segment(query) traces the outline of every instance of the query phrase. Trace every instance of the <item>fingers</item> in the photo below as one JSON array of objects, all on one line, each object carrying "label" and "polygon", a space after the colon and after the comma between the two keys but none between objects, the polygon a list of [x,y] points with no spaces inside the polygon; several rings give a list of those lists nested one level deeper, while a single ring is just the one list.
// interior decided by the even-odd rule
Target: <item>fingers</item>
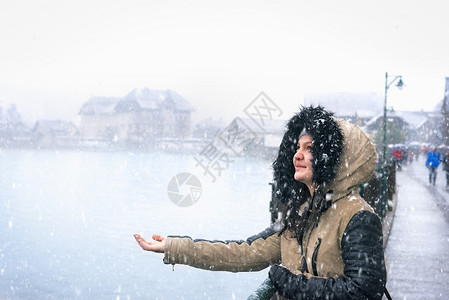
[{"label": "fingers", "polygon": [[157,234],[153,234],[155,235],[152,235],[153,240],[161,242],[162,241],[166,238],[164,237],[163,237]]},{"label": "fingers", "polygon": [[154,252],[163,253],[165,248],[165,237],[156,234],[152,236],[153,240],[155,240],[155,242],[147,241],[144,239],[138,234],[134,234],[134,236],[136,240],[139,245],[143,250],[152,251]]},{"label": "fingers", "polygon": [[148,242],[139,235],[137,234],[134,235],[134,236],[137,242],[140,246],[142,249],[146,250],[150,250],[150,246],[151,246]]},{"label": "fingers", "polygon": [[134,234],[134,236],[137,242],[140,243],[141,241],[146,242],[139,234]]}]

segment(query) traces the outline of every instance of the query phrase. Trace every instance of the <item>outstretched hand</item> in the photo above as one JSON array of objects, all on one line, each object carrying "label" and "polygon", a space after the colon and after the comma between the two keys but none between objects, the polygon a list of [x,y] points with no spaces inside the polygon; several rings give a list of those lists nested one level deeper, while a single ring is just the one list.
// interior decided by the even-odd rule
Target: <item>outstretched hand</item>
[{"label": "outstretched hand", "polygon": [[156,234],[152,235],[154,242],[150,241],[147,241],[144,239],[138,234],[134,234],[134,236],[137,242],[143,250],[156,252],[157,253],[163,253],[165,249],[165,237]]}]

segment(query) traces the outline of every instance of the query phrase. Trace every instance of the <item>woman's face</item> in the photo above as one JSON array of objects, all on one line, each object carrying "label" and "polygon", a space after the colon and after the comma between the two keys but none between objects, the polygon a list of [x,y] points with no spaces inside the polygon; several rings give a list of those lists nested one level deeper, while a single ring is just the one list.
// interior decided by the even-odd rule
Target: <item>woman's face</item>
[{"label": "woman's face", "polygon": [[293,158],[293,162],[295,169],[294,179],[305,184],[310,188],[312,185],[312,175],[313,177],[312,162],[313,158],[312,153],[313,142],[312,138],[308,135],[302,135],[298,141],[297,150]]}]

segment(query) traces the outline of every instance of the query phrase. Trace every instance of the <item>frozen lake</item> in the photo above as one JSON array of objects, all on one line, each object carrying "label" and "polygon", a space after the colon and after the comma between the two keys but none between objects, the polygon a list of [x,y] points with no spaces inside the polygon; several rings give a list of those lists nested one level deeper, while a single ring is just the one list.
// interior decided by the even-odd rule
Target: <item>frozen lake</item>
[{"label": "frozen lake", "polygon": [[[179,265],[174,267],[162,264],[162,255],[142,251],[133,238],[135,232],[149,239],[152,233],[189,235],[194,238],[219,239],[244,239],[266,228],[271,223],[268,208],[271,195],[271,161],[235,158],[214,182],[197,166],[193,155],[133,152],[101,152],[9,150],[0,150],[0,299],[196,299],[244,299],[266,278],[268,270],[252,273],[209,272]],[[167,186],[171,178],[182,171],[196,173],[202,184],[202,196],[194,206],[181,208],[171,202],[167,193]]]}]

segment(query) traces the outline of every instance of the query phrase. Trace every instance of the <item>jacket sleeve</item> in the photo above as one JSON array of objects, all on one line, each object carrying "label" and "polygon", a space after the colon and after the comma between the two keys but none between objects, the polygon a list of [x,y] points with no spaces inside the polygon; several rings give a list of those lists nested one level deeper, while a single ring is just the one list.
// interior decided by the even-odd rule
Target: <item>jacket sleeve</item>
[{"label": "jacket sleeve", "polygon": [[164,263],[169,264],[184,264],[203,269],[221,271],[229,271],[233,272],[246,271],[259,271],[275,263],[280,263],[280,237],[278,236],[279,224],[275,223],[262,232],[249,238],[245,241],[242,240],[238,241],[211,241],[198,239],[194,240],[189,237],[168,236],[166,240],[164,256]]},{"label": "jacket sleeve", "polygon": [[278,293],[290,299],[381,299],[384,292],[386,281],[386,272],[383,247],[382,225],[377,215],[367,211],[361,211],[354,215],[345,230],[341,244],[342,248],[342,257],[345,264],[344,275],[336,278],[314,277],[309,274],[303,274],[295,275],[285,268],[277,265],[272,266],[269,272],[269,276],[276,288]]}]

